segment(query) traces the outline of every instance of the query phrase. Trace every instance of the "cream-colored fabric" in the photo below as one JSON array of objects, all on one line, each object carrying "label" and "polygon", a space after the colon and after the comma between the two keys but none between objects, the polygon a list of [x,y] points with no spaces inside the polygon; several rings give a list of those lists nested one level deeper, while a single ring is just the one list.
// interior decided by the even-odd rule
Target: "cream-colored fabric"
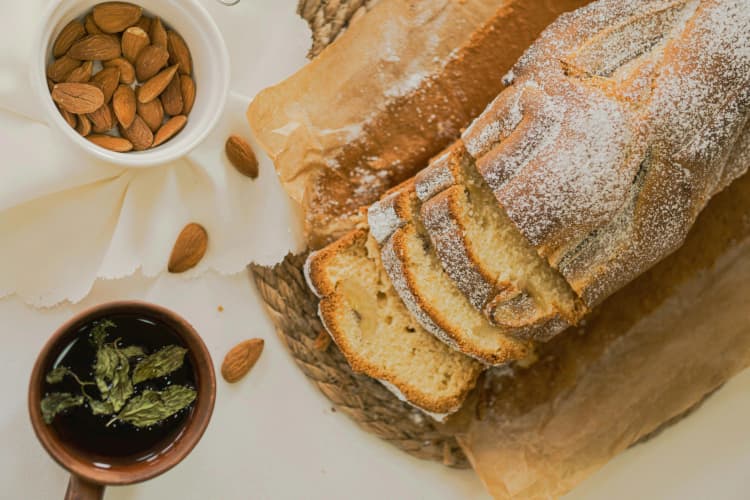
[{"label": "cream-colored fabric", "polygon": [[[4,2],[0,33],[0,149],[3,153],[0,174],[0,297],[16,293],[33,306],[49,306],[64,300],[77,301],[86,296],[96,278],[120,278],[139,271],[150,277],[165,271],[174,240],[184,225],[194,220],[207,228],[210,240],[206,258],[185,276],[195,276],[210,270],[224,274],[241,272],[249,262],[269,264],[280,260],[289,250],[298,250],[300,242],[295,226],[297,218],[278,182],[271,163],[258,151],[262,166],[259,178],[253,181],[236,172],[223,154],[223,143],[231,132],[250,137],[244,113],[254,92],[302,66],[309,35],[302,22],[293,15],[293,2],[278,2],[262,7],[243,5],[229,8],[211,0],[203,1],[218,24],[229,46],[233,73],[231,88],[245,93],[231,92],[222,118],[206,140],[184,158],[170,164],[144,169],[126,169],[93,159],[44,122],[45,117],[29,82],[32,40],[37,34],[38,16],[46,9],[46,0],[31,0],[23,2]],[[270,61],[262,52],[275,52],[279,56]],[[256,43],[266,35],[269,45],[262,47]],[[273,36],[273,30],[285,33],[287,40]]]}]

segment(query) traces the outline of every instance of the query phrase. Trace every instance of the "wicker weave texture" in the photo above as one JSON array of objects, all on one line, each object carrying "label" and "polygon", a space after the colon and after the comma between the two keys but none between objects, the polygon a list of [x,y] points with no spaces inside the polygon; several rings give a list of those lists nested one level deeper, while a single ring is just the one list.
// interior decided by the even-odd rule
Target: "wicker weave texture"
[{"label": "wicker weave texture", "polygon": [[308,54],[309,59],[315,57],[327,46],[338,38],[346,29],[350,25],[362,17],[378,0],[300,0],[297,9],[297,13],[308,22],[312,31],[312,46]]}]

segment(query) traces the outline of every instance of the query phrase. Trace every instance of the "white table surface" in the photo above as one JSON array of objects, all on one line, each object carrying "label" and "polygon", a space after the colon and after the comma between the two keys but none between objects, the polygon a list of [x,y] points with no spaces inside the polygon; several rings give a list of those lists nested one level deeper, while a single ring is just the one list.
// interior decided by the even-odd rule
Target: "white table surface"
[{"label": "white table surface", "polygon": [[[205,436],[191,455],[172,472],[144,484],[107,490],[106,499],[372,499],[486,499],[482,486],[471,471],[457,471],[410,457],[360,429],[344,415],[331,411],[331,405],[305,377],[275,335],[250,279],[245,273],[232,277],[209,276],[189,281],[170,275],[151,280],[138,276],[116,281],[99,281],[83,303],[46,310],[31,309],[12,297],[0,301],[0,330],[5,344],[0,349],[0,393],[4,401],[0,413],[0,499],[62,499],[68,475],[47,456],[35,438],[27,418],[26,395],[30,367],[47,336],[76,311],[109,300],[142,298],[172,308],[190,321],[204,337],[218,369],[225,352],[237,342],[254,336],[266,339],[266,349],[250,375],[235,386],[219,381],[216,410]],[[745,372],[730,382],[694,414],[650,442],[623,453],[569,495],[568,499],[709,499],[746,500],[750,495],[750,374]],[[306,27],[300,20],[292,32],[277,32],[271,22],[264,32],[246,33],[242,39],[227,39],[234,65],[251,65],[264,77],[237,76],[249,95],[287,75],[273,59],[287,58],[291,65],[302,65],[307,47]],[[294,16],[295,0],[244,0],[232,10],[204,0],[211,12],[223,22],[240,22],[243,16],[266,15],[275,20],[281,15]]]}]

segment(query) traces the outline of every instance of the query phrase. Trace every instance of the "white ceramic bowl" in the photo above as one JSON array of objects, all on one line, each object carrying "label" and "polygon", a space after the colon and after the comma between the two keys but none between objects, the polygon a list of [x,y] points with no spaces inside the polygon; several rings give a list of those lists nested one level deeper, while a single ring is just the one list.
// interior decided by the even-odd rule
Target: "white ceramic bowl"
[{"label": "white ceramic bowl", "polygon": [[185,40],[192,54],[193,62],[193,77],[196,83],[196,100],[185,128],[168,142],[153,149],[138,152],[118,153],[97,146],[82,137],[65,122],[51,97],[46,81],[46,67],[52,60],[52,46],[57,36],[65,25],[75,18],[79,18],[104,0],[53,0],[42,19],[42,24],[33,54],[39,54],[37,63],[31,65],[31,81],[46,112],[51,126],[59,130],[65,137],[90,154],[109,162],[128,167],[147,167],[168,162],[186,154],[203,140],[216,123],[223,110],[227,98],[230,76],[229,55],[222,36],[212,18],[197,0],[135,0],[131,3],[141,5],[147,14],[160,17],[166,25],[177,31]]}]

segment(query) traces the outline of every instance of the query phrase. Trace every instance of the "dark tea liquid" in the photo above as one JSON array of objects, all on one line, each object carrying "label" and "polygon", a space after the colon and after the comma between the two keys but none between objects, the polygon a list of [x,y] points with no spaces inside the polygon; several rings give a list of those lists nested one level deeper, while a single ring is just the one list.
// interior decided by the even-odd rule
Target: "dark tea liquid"
[{"label": "dark tea liquid", "polygon": [[[158,455],[176,439],[191,411],[194,404],[150,428],[139,428],[124,422],[116,421],[107,426],[112,417],[107,415],[93,415],[86,405],[68,410],[56,417],[51,425],[61,440],[91,458],[92,463],[104,465],[148,460]],[[169,326],[157,319],[145,316],[113,315],[102,318],[112,321],[116,326],[108,329],[107,344],[119,339],[118,346],[136,345],[143,348],[147,356],[168,345],[185,346]],[[90,332],[93,326],[93,322],[83,326],[73,340],[61,350],[51,369],[61,365],[70,368],[81,380],[94,381],[93,365],[96,358],[96,348],[90,341]],[[195,376],[188,352],[181,368],[162,378],[145,381],[134,386],[134,397],[147,389],[163,390],[171,384],[195,387]],[[44,384],[45,393],[60,392],[81,393],[78,384],[70,377],[66,377],[61,384]],[[93,398],[101,396],[95,386],[87,386],[86,390]],[[133,368],[142,357],[130,360],[131,372]]]}]

